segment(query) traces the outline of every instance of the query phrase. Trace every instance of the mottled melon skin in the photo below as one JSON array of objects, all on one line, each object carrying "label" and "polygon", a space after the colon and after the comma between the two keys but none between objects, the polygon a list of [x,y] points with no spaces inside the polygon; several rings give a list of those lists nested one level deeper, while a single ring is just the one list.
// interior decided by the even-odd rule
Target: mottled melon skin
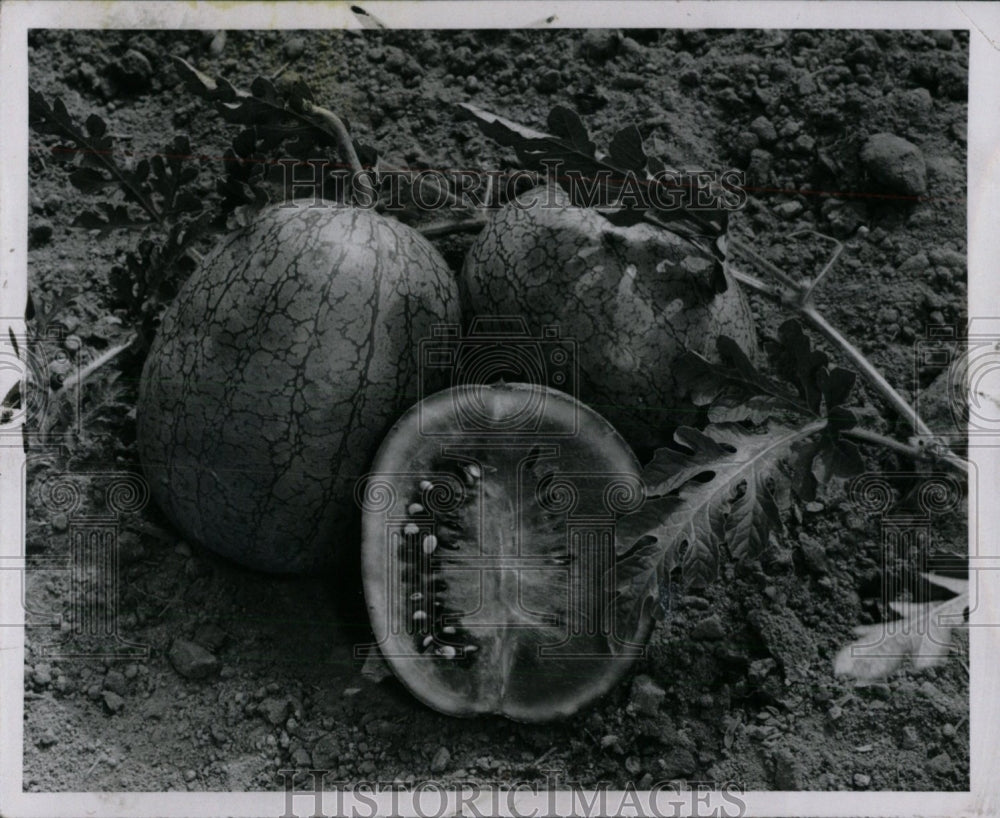
[{"label": "mottled melon skin", "polygon": [[536,336],[545,325],[559,324],[562,337],[576,341],[580,376],[579,397],[607,418],[637,450],[666,443],[670,427],[692,420],[678,409],[678,386],[672,372],[686,346],[716,360],[716,336],[729,335],[753,357],[757,354],[753,317],[741,289],[730,279],[726,292],[713,296],[705,290],[710,277],[711,261],[683,238],[651,224],[617,227],[594,210],[573,206],[561,187],[533,189],[494,213],[468,253],[460,280],[466,315],[518,315]]},{"label": "mottled melon skin", "polygon": [[137,448],[155,500],[183,535],[248,567],[291,574],[329,566],[355,520],[354,483],[366,469],[386,428],[418,397],[418,343],[437,323],[460,320],[457,286],[444,260],[428,242],[405,225],[364,209],[348,209],[333,204],[319,208],[273,206],[262,211],[254,223],[224,239],[185,284],[165,313],[144,367],[137,406]]}]

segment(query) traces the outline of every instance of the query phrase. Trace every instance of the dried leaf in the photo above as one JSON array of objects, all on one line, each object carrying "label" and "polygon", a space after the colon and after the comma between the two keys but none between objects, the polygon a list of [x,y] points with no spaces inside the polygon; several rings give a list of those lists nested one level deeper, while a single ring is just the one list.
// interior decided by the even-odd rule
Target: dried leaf
[{"label": "dried leaf", "polygon": [[857,627],[855,631],[859,638],[839,651],[834,661],[834,672],[861,681],[869,681],[886,678],[909,659],[917,670],[925,669],[942,663],[950,651],[952,629],[959,624],[969,603],[968,582],[930,574],[922,574],[929,581],[959,594],[943,602],[925,603],[894,602],[889,605],[900,615],[899,619],[889,622]]}]

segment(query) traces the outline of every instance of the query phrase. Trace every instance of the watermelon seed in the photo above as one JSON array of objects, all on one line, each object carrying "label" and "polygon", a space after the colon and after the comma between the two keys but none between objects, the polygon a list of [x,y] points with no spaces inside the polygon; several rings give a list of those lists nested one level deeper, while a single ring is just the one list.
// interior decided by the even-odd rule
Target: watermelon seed
[{"label": "watermelon seed", "polygon": [[446,626],[441,629],[443,633],[448,635],[452,635],[456,633],[456,629],[452,626]]},{"label": "watermelon seed", "polygon": [[438,649],[437,653],[442,656],[446,658],[454,658],[456,654],[456,650],[453,646],[449,645],[443,645]]},{"label": "watermelon seed", "polygon": [[406,525],[403,530],[404,531],[404,535],[411,536],[415,535],[419,533],[419,528],[416,524],[411,522]]},{"label": "watermelon seed", "polygon": [[422,644],[425,649],[427,647],[434,641],[434,637],[431,635],[427,635],[424,639]]},{"label": "watermelon seed", "polygon": [[407,510],[408,514],[413,515],[417,515],[423,513],[424,507],[420,503],[414,502],[409,505]]},{"label": "watermelon seed", "polygon": [[410,600],[415,601],[419,601],[423,599],[423,594],[419,591],[410,594]]},{"label": "watermelon seed", "polygon": [[422,610],[417,610],[413,613],[412,617],[414,621],[421,621],[426,620],[427,616],[426,612]]},{"label": "watermelon seed", "polygon": [[433,484],[429,481],[425,479],[419,483],[419,488],[421,492],[426,492],[432,488]]},{"label": "watermelon seed", "polygon": [[437,537],[430,533],[423,538],[422,545],[423,552],[428,555],[432,554],[436,550],[438,542]]}]

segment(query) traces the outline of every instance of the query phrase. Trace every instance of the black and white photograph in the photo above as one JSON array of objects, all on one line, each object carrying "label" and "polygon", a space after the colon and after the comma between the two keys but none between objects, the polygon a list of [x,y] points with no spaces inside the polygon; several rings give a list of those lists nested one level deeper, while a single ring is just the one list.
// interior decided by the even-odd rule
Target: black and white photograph
[{"label": "black and white photograph", "polygon": [[4,86],[0,378],[0,532],[0,810],[5,815],[814,815],[976,815],[994,809],[996,603],[992,601],[1000,408],[1000,299],[995,286],[997,197],[996,4],[389,2],[366,4],[35,3],[0,8]]}]

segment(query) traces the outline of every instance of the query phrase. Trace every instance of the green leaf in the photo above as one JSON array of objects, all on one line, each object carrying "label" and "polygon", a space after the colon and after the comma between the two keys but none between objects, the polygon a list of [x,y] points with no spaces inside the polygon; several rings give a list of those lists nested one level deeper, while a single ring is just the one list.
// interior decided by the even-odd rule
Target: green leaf
[{"label": "green leaf", "polygon": [[686,586],[705,586],[716,576],[723,546],[734,556],[742,558],[759,554],[771,530],[781,526],[772,481],[784,479],[777,467],[796,444],[814,434],[811,426],[774,425],[763,433],[751,434],[735,426],[713,427],[712,436],[684,427],[674,435],[679,449],[660,449],[642,475],[648,497],[640,509],[617,520],[618,553],[628,553],[641,538],[655,538],[659,550],[645,552],[673,564],[680,559]]},{"label": "green leaf", "polygon": [[584,155],[593,155],[596,149],[595,145],[590,139],[585,125],[576,112],[564,106],[558,105],[552,108],[548,116],[547,126],[552,134],[561,138],[570,146]]},{"label": "green leaf", "polygon": [[113,182],[101,172],[92,168],[81,167],[73,171],[69,176],[70,183],[76,188],[87,194],[93,194],[99,192]]},{"label": "green leaf", "polygon": [[631,172],[642,178],[646,176],[647,158],[643,150],[642,137],[636,125],[629,125],[616,132],[610,143],[607,161],[622,171]]},{"label": "green leaf", "polygon": [[865,471],[864,461],[855,444],[850,441],[841,439],[823,441],[812,460],[811,471],[819,484],[827,484],[834,478],[849,478],[859,475]]},{"label": "green leaf", "polygon": [[99,139],[104,136],[107,130],[106,122],[99,116],[95,114],[90,114],[85,121],[85,126],[89,135],[94,139]]},{"label": "green leaf", "polygon": [[820,381],[828,413],[836,407],[844,404],[850,395],[856,381],[856,374],[852,371],[836,367],[827,371]]}]

